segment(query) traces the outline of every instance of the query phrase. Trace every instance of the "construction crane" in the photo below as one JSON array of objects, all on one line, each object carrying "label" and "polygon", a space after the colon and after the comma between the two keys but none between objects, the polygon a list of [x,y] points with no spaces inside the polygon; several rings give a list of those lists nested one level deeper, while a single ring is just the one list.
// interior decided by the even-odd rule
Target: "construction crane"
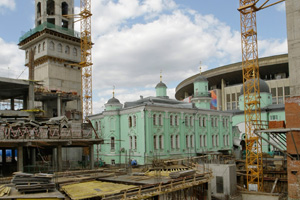
[{"label": "construction crane", "polygon": [[92,59],[92,48],[91,25],[91,18],[92,14],[91,11],[91,0],[81,0],[80,3],[80,14],[79,12],[81,26],[80,24],[81,38],[81,63],[80,61],[82,83],[81,92],[82,116],[83,122],[87,116],[92,114],[92,64],[93,66]]},{"label": "construction crane", "polygon": [[266,5],[270,0],[266,0],[261,6],[257,7],[258,0],[240,0],[240,6],[238,10],[240,13],[241,35],[242,54],[243,80],[244,102],[245,128],[246,157],[247,188],[249,192],[251,190],[258,191],[263,191],[263,168],[262,145],[262,141],[258,136],[254,134],[254,130],[258,129],[262,129],[261,117],[260,98],[259,73],[258,54],[257,35],[256,12],[263,9],[284,1],[282,0],[272,4]]}]

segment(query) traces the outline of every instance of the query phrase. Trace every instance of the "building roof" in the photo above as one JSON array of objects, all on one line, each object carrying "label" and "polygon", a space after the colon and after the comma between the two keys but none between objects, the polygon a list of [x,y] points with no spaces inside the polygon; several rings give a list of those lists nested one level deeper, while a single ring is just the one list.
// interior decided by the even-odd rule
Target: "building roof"
[{"label": "building roof", "polygon": [[[261,79],[259,79],[260,92],[262,93],[263,92],[268,93],[270,92],[268,84],[263,80]],[[245,89],[247,90],[247,86],[251,86],[253,85],[254,79],[251,79],[246,82],[245,83],[245,87],[246,87]],[[240,92],[240,95],[243,95],[244,94],[243,87],[242,85]],[[252,88],[250,92],[252,93],[254,92],[254,88]]]},{"label": "building roof", "polygon": [[114,97],[112,97],[112,98],[108,100],[107,104],[120,104],[120,101]]},{"label": "building roof", "polygon": [[199,75],[199,76],[195,78],[194,82],[208,82],[207,78],[205,76],[201,75]]},{"label": "building roof", "polygon": [[161,88],[162,87],[167,88],[166,84],[161,81],[156,85],[155,89],[156,88]]},{"label": "building roof", "polygon": [[163,97],[148,97],[146,98],[142,98],[136,101],[129,102],[125,102],[124,104],[124,108],[135,107],[133,106],[144,105],[152,105],[157,104],[162,105],[160,104],[175,105],[187,105],[191,103],[188,103],[172,99],[170,99]]}]

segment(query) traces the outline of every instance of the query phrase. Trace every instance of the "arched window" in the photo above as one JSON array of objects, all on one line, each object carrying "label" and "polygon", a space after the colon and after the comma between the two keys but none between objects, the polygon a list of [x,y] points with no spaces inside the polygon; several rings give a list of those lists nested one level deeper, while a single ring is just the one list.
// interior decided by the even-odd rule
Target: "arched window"
[{"label": "arched window", "polygon": [[70,54],[70,47],[68,46],[65,47],[65,52],[66,54]]},{"label": "arched window", "polygon": [[133,117],[133,126],[136,127],[136,119],[137,119],[135,115]]},{"label": "arched window", "polygon": [[97,132],[98,128],[98,122],[96,120],[95,125],[95,129]]},{"label": "arched window", "polygon": [[176,148],[179,149],[180,148],[180,144],[179,135],[176,135]]},{"label": "arched window", "polygon": [[179,124],[178,116],[176,114],[175,119],[175,125],[178,126]]},{"label": "arched window", "polygon": [[171,148],[174,149],[174,135],[172,135],[170,136]]},{"label": "arched window", "polygon": [[202,127],[203,125],[202,117],[199,117],[199,127]]},{"label": "arched window", "polygon": [[39,1],[37,4],[37,18],[41,17],[41,4]]},{"label": "arched window", "polygon": [[157,136],[155,134],[153,137],[154,147],[154,149],[157,149]]},{"label": "arched window", "polygon": [[214,127],[214,118],[211,118],[211,127]]},{"label": "arched window", "polygon": [[129,127],[130,129],[132,126],[132,117],[130,115],[128,119]]},{"label": "arched window", "polygon": [[218,127],[218,118],[215,118],[215,127]]},{"label": "arched window", "polygon": [[77,56],[77,50],[74,46],[73,51],[73,56]]},{"label": "arched window", "polygon": [[207,147],[207,138],[205,134],[203,137],[203,141],[204,147]]},{"label": "arched window", "polygon": [[137,149],[137,136],[134,136],[134,145],[135,143],[134,148],[135,149]]},{"label": "arched window", "polygon": [[219,144],[219,140],[218,135],[215,136],[216,142],[217,143],[215,143],[218,148]]},{"label": "arched window", "polygon": [[223,135],[223,145],[226,146],[227,146],[226,141],[226,135]]},{"label": "arched window", "polygon": [[159,114],[159,124],[161,127],[163,123],[162,119],[162,116],[163,115]]},{"label": "arched window", "polygon": [[190,147],[193,148],[194,146],[194,135],[190,135]]},{"label": "arched window", "polygon": [[55,4],[54,0],[47,0],[47,15],[55,15]]},{"label": "arched window", "polygon": [[62,44],[59,43],[57,47],[57,51],[60,52],[62,52]]},{"label": "arched window", "polygon": [[63,2],[61,8],[62,6],[62,15],[68,15],[68,4],[65,2]]},{"label": "arched window", "polygon": [[156,114],[154,114],[153,117],[153,125],[154,125],[158,124],[156,122]]},{"label": "arched window", "polygon": [[49,47],[50,50],[55,50],[55,45],[53,41],[51,41]]},{"label": "arched window", "polygon": [[34,48],[34,55],[36,55],[37,51],[36,45]]},{"label": "arched window", "polygon": [[202,139],[202,135],[200,135],[200,137],[199,144],[201,148],[203,144],[201,143],[203,142]]},{"label": "arched window", "polygon": [[164,149],[163,141],[163,137],[161,134],[159,137],[159,147],[160,149]]},{"label": "arched window", "polygon": [[129,136],[129,149],[132,149],[132,136]]},{"label": "arched window", "polygon": [[38,47],[38,53],[40,53],[41,49],[41,44],[39,44]]},{"label": "arched window", "polygon": [[193,118],[194,117],[190,116],[190,121],[189,122],[190,126],[193,126]]},{"label": "arched window", "polygon": [[185,126],[186,126],[190,125],[188,123],[188,118],[189,117],[185,116]]},{"label": "arched window", "polygon": [[189,137],[190,136],[186,135],[186,148],[189,148]]},{"label": "arched window", "polygon": [[46,43],[44,42],[43,41],[42,51],[46,50],[45,49],[45,47]]},{"label": "arched window", "polygon": [[212,145],[214,148],[215,144],[215,137],[216,136],[212,135]]},{"label": "arched window", "polygon": [[114,151],[115,149],[115,138],[113,137],[111,137],[111,151]]},{"label": "arched window", "polygon": [[170,126],[173,126],[173,115],[170,115]]},{"label": "arched window", "polygon": [[230,140],[229,135],[226,136],[227,140],[227,146],[231,145],[230,144]]},{"label": "arched window", "polygon": [[206,119],[207,118],[203,117],[203,127],[206,127]]}]

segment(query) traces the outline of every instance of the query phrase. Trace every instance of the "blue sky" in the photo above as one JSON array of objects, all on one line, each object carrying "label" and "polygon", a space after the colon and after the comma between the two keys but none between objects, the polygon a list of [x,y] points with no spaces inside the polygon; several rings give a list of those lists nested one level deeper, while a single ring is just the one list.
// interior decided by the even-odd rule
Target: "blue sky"
[{"label": "blue sky", "polygon": [[[199,71],[199,62],[202,61],[204,70],[235,62],[239,62],[241,58],[240,41],[240,19],[238,11],[238,0],[211,0],[207,1],[201,0],[92,0],[93,17],[92,26],[94,46],[93,51],[93,95],[94,113],[100,112],[104,104],[111,96],[113,84],[116,88],[116,97],[122,102],[135,100],[141,95],[146,96],[155,95],[154,87],[159,81],[159,72],[163,69],[163,81],[167,84],[169,97],[173,98],[177,84]],[[17,45],[19,37],[34,26],[34,0],[0,0],[0,68],[2,72],[1,76],[15,78],[26,78],[27,70],[24,66],[24,52],[18,49]],[[277,5],[258,12],[257,16],[259,48],[259,57],[287,53],[285,8],[283,3]],[[79,6],[79,0],[75,0],[75,5]]]}]

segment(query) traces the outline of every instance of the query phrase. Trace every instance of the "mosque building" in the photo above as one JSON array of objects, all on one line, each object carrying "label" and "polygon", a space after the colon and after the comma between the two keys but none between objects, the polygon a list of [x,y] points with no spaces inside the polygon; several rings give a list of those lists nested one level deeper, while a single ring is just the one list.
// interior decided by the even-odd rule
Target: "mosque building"
[{"label": "mosque building", "polygon": [[104,139],[105,144],[95,146],[95,156],[107,164],[123,164],[130,160],[134,160],[140,165],[151,164],[154,159],[163,159],[182,158],[218,152],[226,153],[231,152],[233,147],[232,122],[233,113],[220,111],[210,109],[211,96],[208,90],[208,81],[204,76],[200,75],[194,80],[194,95],[191,103],[170,99],[167,95],[167,88],[166,84],[162,82],[162,78],[155,88],[156,92],[156,96],[143,98],[142,95],[138,100],[131,102],[125,102],[124,105],[115,97],[114,92],[112,98],[107,101],[104,111],[89,117],[98,134]]}]

